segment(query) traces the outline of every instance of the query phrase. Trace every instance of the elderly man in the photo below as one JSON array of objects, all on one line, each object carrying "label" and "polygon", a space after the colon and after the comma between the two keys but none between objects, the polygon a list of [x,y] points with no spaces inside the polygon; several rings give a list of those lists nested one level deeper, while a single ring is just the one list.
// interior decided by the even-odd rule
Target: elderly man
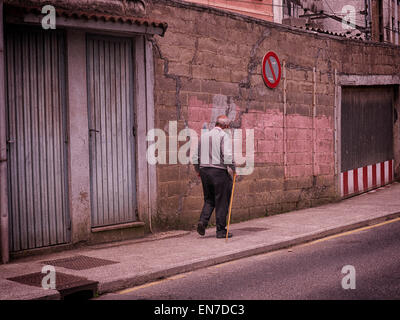
[{"label": "elderly man", "polygon": [[[233,158],[231,137],[222,130],[229,128],[230,122],[227,116],[223,115],[217,118],[215,127],[207,133],[203,134],[198,148],[198,152],[194,155],[194,166],[196,171],[201,178],[204,197],[204,202],[197,228],[198,233],[203,236],[214,208],[216,212],[216,226],[217,230],[216,234],[217,238],[225,238],[227,233],[226,226],[226,217],[228,212],[232,186],[232,179],[227,169],[229,166],[235,174],[235,164]],[[233,237],[230,232],[227,237]]]}]

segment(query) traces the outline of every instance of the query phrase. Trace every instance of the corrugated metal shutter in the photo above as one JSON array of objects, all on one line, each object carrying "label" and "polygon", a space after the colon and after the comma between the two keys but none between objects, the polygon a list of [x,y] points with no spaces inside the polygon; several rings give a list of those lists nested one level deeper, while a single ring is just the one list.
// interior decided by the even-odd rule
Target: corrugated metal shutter
[{"label": "corrugated metal shutter", "polygon": [[11,251],[15,251],[65,243],[69,241],[69,226],[66,147],[65,81],[64,34],[60,32],[29,29],[7,28],[5,40],[6,45],[7,105],[8,122],[9,184],[10,236]]},{"label": "corrugated metal shutter", "polygon": [[341,170],[342,172],[394,159],[393,157],[393,88],[389,86],[383,86],[379,87],[343,87],[342,92],[341,131]]},{"label": "corrugated metal shutter", "polygon": [[135,150],[133,96],[133,46],[131,38],[105,37],[92,35],[87,37],[87,64],[90,152],[92,227],[96,227],[137,221],[136,206]]}]

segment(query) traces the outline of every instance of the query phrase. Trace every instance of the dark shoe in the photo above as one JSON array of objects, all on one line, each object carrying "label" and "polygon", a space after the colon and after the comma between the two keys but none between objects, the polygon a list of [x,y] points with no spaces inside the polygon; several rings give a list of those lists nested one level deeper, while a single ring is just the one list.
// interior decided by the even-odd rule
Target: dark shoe
[{"label": "dark shoe", "polygon": [[[222,238],[226,238],[226,230],[225,232],[221,232],[217,233],[217,238],[222,239]],[[228,234],[228,238],[232,238],[233,234],[229,232]]]},{"label": "dark shoe", "polygon": [[199,222],[197,228],[197,233],[198,231],[199,235],[204,236],[205,234],[205,225],[204,227],[203,223]]}]

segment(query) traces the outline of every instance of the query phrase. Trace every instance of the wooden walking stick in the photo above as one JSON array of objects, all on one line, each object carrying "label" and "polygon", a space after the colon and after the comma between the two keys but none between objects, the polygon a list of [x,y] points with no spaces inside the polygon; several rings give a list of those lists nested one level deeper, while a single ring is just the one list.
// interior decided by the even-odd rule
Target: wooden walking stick
[{"label": "wooden walking stick", "polygon": [[226,236],[226,243],[228,239],[229,228],[231,216],[232,205],[234,193],[236,177],[236,173],[235,171],[233,178],[233,183],[231,196],[230,200],[229,211],[228,220]]}]

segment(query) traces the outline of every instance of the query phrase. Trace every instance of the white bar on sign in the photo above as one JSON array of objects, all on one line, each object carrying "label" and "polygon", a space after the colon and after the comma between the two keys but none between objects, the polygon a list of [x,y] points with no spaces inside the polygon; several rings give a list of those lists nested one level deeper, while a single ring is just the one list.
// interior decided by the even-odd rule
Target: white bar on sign
[{"label": "white bar on sign", "polygon": [[379,186],[381,185],[381,163],[377,163],[379,164],[376,164],[376,185]]},{"label": "white bar on sign", "polygon": [[372,186],[372,165],[368,165],[370,166],[367,166],[367,174],[368,188],[371,188]]},{"label": "white bar on sign", "polygon": [[388,183],[390,179],[389,178],[389,161],[385,161],[384,164],[384,173],[385,175],[384,184],[387,184]]},{"label": "white bar on sign", "polygon": [[349,170],[348,173],[348,193],[350,194],[354,193],[354,174],[353,170]]},{"label": "white bar on sign", "polygon": [[358,190],[360,191],[364,191],[363,178],[363,168],[358,168],[357,170],[356,168],[358,175]]}]

